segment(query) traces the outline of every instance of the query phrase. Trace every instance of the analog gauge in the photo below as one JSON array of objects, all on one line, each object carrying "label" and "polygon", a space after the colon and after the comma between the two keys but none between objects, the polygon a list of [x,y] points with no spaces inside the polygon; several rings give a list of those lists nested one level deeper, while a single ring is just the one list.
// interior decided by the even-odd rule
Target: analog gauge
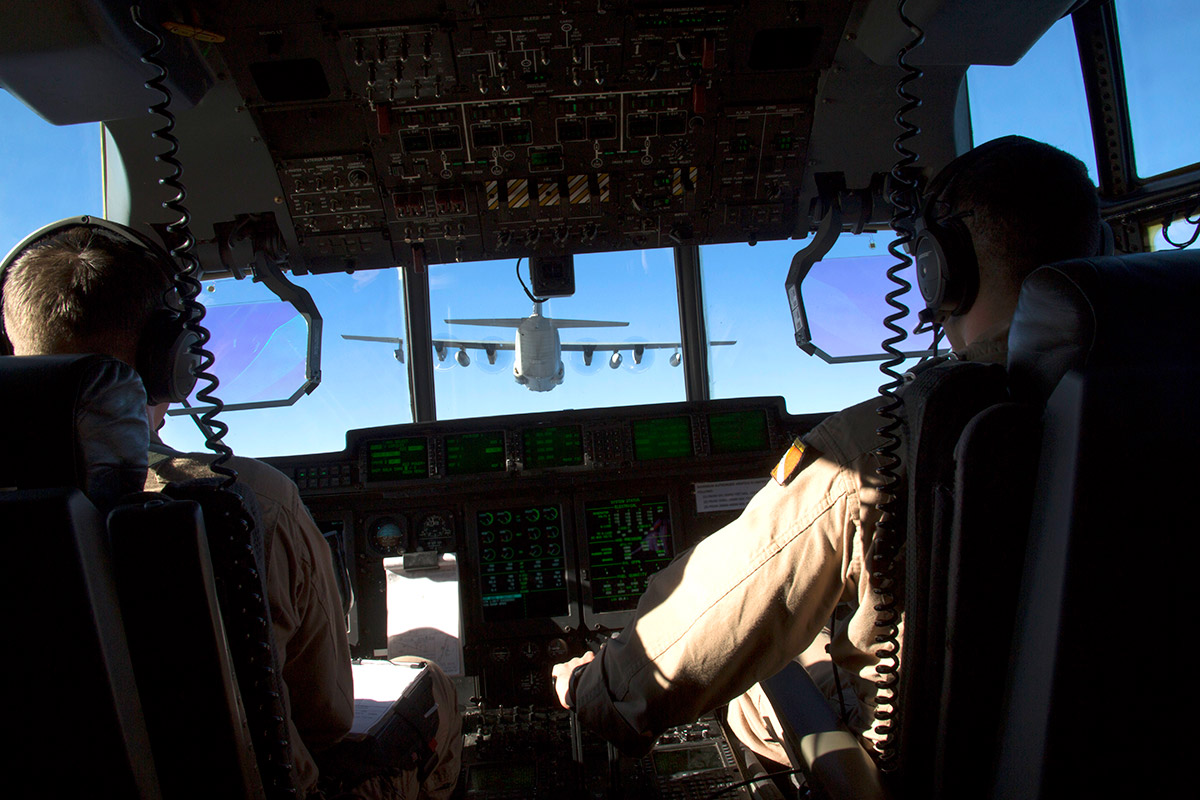
[{"label": "analog gauge", "polygon": [[455,551],[455,538],[451,514],[446,513],[432,513],[425,516],[417,532],[417,548],[426,551],[434,551],[442,553]]},{"label": "analog gauge", "polygon": [[371,524],[369,536],[371,545],[378,553],[387,556],[404,554],[406,542],[406,524],[403,518],[395,517],[384,517],[376,520]]},{"label": "analog gauge", "polygon": [[567,643],[562,638],[554,638],[547,644],[548,653],[552,659],[562,659],[567,655],[568,647]]},{"label": "analog gauge", "polygon": [[499,663],[505,663],[509,661],[511,656],[511,651],[509,647],[504,645],[499,645],[491,648],[490,656],[493,661]]}]

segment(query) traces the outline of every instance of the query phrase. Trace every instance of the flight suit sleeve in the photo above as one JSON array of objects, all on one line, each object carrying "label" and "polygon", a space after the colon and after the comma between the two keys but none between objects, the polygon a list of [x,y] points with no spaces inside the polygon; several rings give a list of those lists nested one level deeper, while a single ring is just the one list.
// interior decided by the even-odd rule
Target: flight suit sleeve
[{"label": "flight suit sleeve", "polygon": [[772,480],[754,498],[737,520],[693,547],[653,577],[639,603],[633,624],[609,641],[579,675],[574,702],[582,723],[632,755],[646,752],[663,729],[692,720],[739,695],[756,682],[775,673],[814,639],[844,594],[856,529],[858,495],[847,471],[811,449],[794,478],[783,486]]},{"label": "flight suit sleeve", "polygon": [[[329,548],[291,482],[289,496],[280,504],[268,574],[274,634],[284,680],[293,731],[293,747],[318,753],[342,739],[349,730],[354,716],[353,685],[346,627]],[[302,772],[313,761],[299,753],[296,760]],[[315,775],[300,775],[302,784],[315,780]]]}]

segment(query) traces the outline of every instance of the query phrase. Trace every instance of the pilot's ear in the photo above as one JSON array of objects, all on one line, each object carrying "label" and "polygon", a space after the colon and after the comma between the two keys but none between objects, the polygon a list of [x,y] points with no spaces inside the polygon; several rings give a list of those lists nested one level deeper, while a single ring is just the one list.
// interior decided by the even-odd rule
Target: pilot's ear
[{"label": "pilot's ear", "polygon": [[152,405],[147,405],[147,419],[151,430],[156,431],[160,430],[165,424],[165,418],[169,403],[164,402]]}]

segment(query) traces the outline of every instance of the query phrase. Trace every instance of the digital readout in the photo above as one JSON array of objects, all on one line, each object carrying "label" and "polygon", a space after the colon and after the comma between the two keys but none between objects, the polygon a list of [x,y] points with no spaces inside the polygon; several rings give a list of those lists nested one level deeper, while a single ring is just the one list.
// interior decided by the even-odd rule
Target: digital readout
[{"label": "digital readout", "polygon": [[583,463],[583,447],[582,430],[579,425],[530,428],[522,433],[523,448],[523,464],[526,469],[533,469],[577,466]]},{"label": "digital readout", "polygon": [[483,621],[488,622],[522,620],[567,615],[569,608],[569,597],[565,577],[565,557],[560,508],[555,505],[482,510],[476,516]]},{"label": "digital readout", "polygon": [[638,461],[687,457],[694,455],[690,421],[688,417],[671,417],[665,418],[633,421],[631,425],[634,453],[634,459]]},{"label": "digital readout", "polygon": [[445,436],[446,473],[451,476],[496,472],[505,470],[505,455],[504,438],[502,432],[485,432]]},{"label": "digital readout", "polygon": [[668,563],[674,555],[668,501],[665,496],[651,497],[632,497],[584,503],[585,526],[587,534],[588,564],[591,593],[591,610],[595,613],[633,610],[647,586],[650,577]]},{"label": "digital readout", "polygon": [[366,446],[367,450],[366,481],[384,481],[423,478],[428,477],[427,440],[423,437],[410,437],[369,442]]},{"label": "digital readout", "polygon": [[766,414],[762,409],[712,414],[708,416],[711,452],[716,455],[766,450],[770,449],[770,445]]}]

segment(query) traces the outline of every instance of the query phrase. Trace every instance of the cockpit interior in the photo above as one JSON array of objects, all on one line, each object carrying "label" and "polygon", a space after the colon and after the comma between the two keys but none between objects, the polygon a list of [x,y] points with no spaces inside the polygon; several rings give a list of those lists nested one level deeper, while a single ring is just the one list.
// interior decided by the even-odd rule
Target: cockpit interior
[{"label": "cockpit interior", "polygon": [[[1200,208],[1200,157],[1147,178],[1133,171],[1124,93],[1103,77],[1119,62],[1109,0],[734,0],[676,3],[659,0],[283,0],[138,3],[18,0],[1,10],[0,87],[55,127],[102,122],[103,216],[156,234],[202,286],[193,302],[208,304],[220,386],[171,409],[164,440],[203,450],[211,412],[229,423],[235,452],[260,457],[292,480],[332,549],[355,660],[426,655],[455,679],[465,723],[460,798],[810,797],[781,779],[745,783],[757,773],[712,715],[668,731],[648,757],[632,760],[585,731],[557,703],[549,668],[620,633],[653,573],[738,515],[794,439],[880,383],[878,364],[893,355],[904,365],[947,350],[925,328],[891,351],[875,340],[840,344],[855,319],[884,314],[885,283],[870,307],[856,302],[852,287],[804,281],[841,236],[847,255],[878,263],[928,179],[975,142],[967,69],[1016,65],[1058,24],[1074,25],[1090,111],[1095,177],[1118,254],[1148,249],[1148,228],[1165,231]],[[812,399],[798,405],[769,387],[795,370],[789,358],[840,368],[860,381],[837,395],[840,378],[805,378]],[[755,319],[760,303],[780,312],[765,346],[725,319]],[[767,293],[725,308],[702,287],[719,286],[731,298],[773,266]]]}]

